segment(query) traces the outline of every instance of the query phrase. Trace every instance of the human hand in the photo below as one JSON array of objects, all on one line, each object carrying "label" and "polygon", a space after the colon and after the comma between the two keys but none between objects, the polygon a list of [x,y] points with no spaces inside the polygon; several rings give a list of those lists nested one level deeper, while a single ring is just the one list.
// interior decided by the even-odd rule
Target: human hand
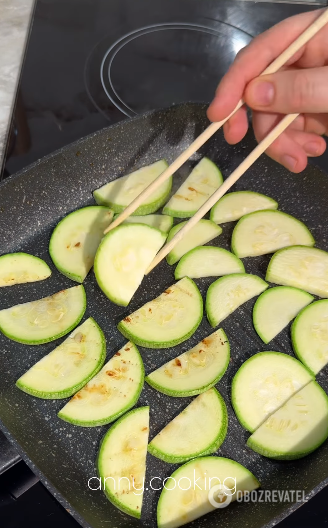
[{"label": "human hand", "polygon": [[[278,56],[321,14],[322,9],[288,18],[257,37],[238,54],[233,64],[218,86],[215,97],[208,109],[208,116],[211,121],[220,121],[231,113],[241,98],[253,111],[253,125],[256,138],[260,142],[281,118],[281,114],[299,113],[301,114],[293,123],[268,149],[267,154],[293,172],[298,173],[305,169],[308,157],[322,156],[326,148],[326,141],[320,136],[328,134],[328,24],[320,31],[277,73],[258,77],[263,70]],[[246,109],[244,105],[224,126],[224,132],[227,142],[231,144],[238,143],[246,134],[248,127]]]}]

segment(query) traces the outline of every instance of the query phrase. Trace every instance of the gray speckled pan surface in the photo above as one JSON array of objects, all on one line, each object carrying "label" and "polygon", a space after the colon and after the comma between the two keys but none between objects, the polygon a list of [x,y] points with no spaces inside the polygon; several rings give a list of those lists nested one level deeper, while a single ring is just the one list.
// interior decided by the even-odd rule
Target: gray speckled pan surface
[{"label": "gray speckled pan surface", "polygon": [[[106,182],[164,157],[170,162],[208,125],[203,105],[187,104],[167,110],[150,113],[103,130],[61,150],[8,179],[0,187],[0,253],[26,251],[45,259],[53,270],[51,279],[41,282],[1,289],[0,309],[48,295],[75,284],[55,270],[48,254],[49,237],[56,223],[69,212],[93,202],[91,191]],[[102,492],[88,490],[87,479],[96,475],[95,462],[100,440],[109,427],[81,428],[60,421],[55,415],[67,400],[43,401],[24,394],[14,386],[17,378],[64,339],[40,346],[27,346],[16,343],[0,335],[0,426],[28,463],[55,496],[83,526],[95,528],[120,528],[134,526],[156,527],[156,506],[160,491],[146,491],[141,523],[120,512],[108,502]],[[327,484],[328,442],[313,454],[296,462],[277,462],[262,458],[244,445],[248,435],[237,422],[230,404],[230,388],[232,377],[245,359],[261,350],[275,350],[292,354],[288,329],[284,331],[268,345],[263,344],[252,327],[251,312],[255,300],[251,300],[222,323],[231,343],[231,362],[227,372],[217,386],[226,401],[229,413],[228,436],[217,454],[237,460],[252,471],[266,489],[304,489],[309,498]],[[293,175],[263,155],[238,183],[234,189],[259,191],[277,199],[282,210],[304,221],[313,233],[318,247],[328,250],[327,204],[328,200],[328,176],[311,165],[300,175]],[[88,305],[84,319],[92,315],[106,334],[108,358],[126,342],[115,326],[122,317],[158,295],[174,281],[173,268],[163,262],[145,280],[127,309],[112,304],[97,287],[92,271],[85,281]],[[298,506],[286,503],[259,503],[255,504],[234,504],[225,510],[219,510],[193,523],[195,527],[216,527],[219,521],[222,528],[250,527],[255,528],[273,526]],[[175,188],[201,155],[206,155],[219,165],[226,178],[256,144],[251,132],[239,146],[227,146],[220,131],[202,149],[175,177]],[[192,398],[172,398],[158,393],[146,384],[137,406],[150,404],[151,438],[189,402]],[[140,349],[145,365],[146,373],[193,346],[213,331],[205,318],[192,338],[177,347],[165,350]],[[157,475],[165,479],[177,466],[164,463],[148,455],[146,480]],[[246,271],[264,276],[270,256],[244,259]],[[225,224],[222,236],[212,242],[228,249],[233,224]],[[317,379],[324,389],[328,391],[327,372],[322,372]],[[211,280],[203,279],[196,281],[204,295]]]}]

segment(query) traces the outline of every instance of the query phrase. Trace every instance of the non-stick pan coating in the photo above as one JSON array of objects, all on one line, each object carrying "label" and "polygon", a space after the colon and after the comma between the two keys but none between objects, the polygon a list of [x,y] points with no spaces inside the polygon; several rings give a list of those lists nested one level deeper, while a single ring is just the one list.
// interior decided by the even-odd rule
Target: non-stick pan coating
[{"label": "non-stick pan coating", "polygon": [[[0,309],[48,295],[75,284],[56,271],[48,255],[48,241],[53,228],[67,213],[93,202],[91,191],[106,182],[164,157],[170,162],[208,125],[204,105],[186,104],[166,110],[153,112],[105,129],[79,141],[47,157],[5,181],[0,187],[0,252],[25,251],[45,259],[53,271],[52,277],[46,281],[1,289]],[[26,346],[14,342],[0,335],[0,416],[2,429],[43,483],[83,526],[116,528],[138,526],[140,522],[121,513],[109,503],[102,492],[88,490],[88,479],[96,475],[95,463],[100,440],[109,427],[80,428],[61,421],[56,415],[67,400],[45,401],[26,395],[15,387],[15,381],[31,366],[62,341],[38,346]],[[327,484],[328,442],[313,454],[295,462],[272,461],[256,454],[244,445],[248,435],[239,424],[231,408],[230,391],[232,377],[245,359],[262,350],[275,350],[292,354],[288,328],[268,345],[263,344],[252,327],[252,299],[222,323],[231,343],[231,361],[227,372],[217,386],[224,398],[229,412],[229,428],[227,437],[218,453],[244,464],[261,482],[264,489],[303,489],[310,497]],[[253,190],[267,194],[277,200],[281,209],[305,222],[315,237],[318,247],[328,251],[327,205],[328,201],[328,176],[311,165],[300,175],[293,175],[263,155],[232,190]],[[98,288],[92,271],[85,281],[88,302],[85,317],[93,316],[105,332],[109,357],[126,342],[115,326],[122,317],[156,296],[174,281],[173,268],[163,262],[144,281],[128,308],[122,308],[111,303]],[[231,528],[273,526],[298,506],[296,504],[278,503],[234,504],[196,521],[193,526]],[[239,146],[226,145],[220,130],[174,178],[176,188],[200,156],[206,155],[219,165],[225,178],[256,145],[251,131]],[[189,402],[192,398],[173,398],[160,394],[146,384],[137,406],[150,404],[151,438]],[[187,342],[167,350],[140,349],[147,373],[194,345],[213,331],[204,316],[201,326]],[[160,491],[147,490],[145,494],[141,525],[147,527],[156,526],[156,506]],[[170,475],[177,466],[164,463],[148,455],[146,481],[155,476],[163,478]],[[246,271],[264,277],[270,256],[244,259]],[[226,224],[222,234],[214,243],[228,249],[233,224]],[[328,391],[327,372],[323,371],[316,379]],[[211,280],[201,279],[196,281],[204,295]]]}]

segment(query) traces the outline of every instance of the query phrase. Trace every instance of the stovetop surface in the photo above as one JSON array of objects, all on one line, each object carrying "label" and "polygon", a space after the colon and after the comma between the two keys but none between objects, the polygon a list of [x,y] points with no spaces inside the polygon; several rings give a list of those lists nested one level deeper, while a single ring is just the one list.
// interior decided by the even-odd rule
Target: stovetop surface
[{"label": "stovetop surface", "polygon": [[12,174],[47,154],[79,138],[125,118],[147,110],[185,101],[209,102],[220,79],[240,49],[250,42],[251,38],[287,16],[312,9],[308,5],[241,2],[230,0],[134,0],[37,0],[34,20],[23,68],[6,163],[6,174]]},{"label": "stovetop surface", "polygon": [[[164,107],[184,101],[209,102],[218,82],[233,60],[237,52],[255,36],[282,19],[310,9],[309,5],[242,2],[226,0],[112,0],[38,0],[25,59],[14,113],[11,137],[8,145],[4,176],[14,173],[47,154],[81,137],[114,123],[150,109]],[[57,527],[59,523],[69,528],[78,525],[39,482],[15,501],[7,504],[0,512],[2,528]],[[306,505],[280,524],[281,528],[293,527],[320,528],[328,525],[326,506],[328,492],[326,488]],[[0,433],[0,473],[18,461],[20,457]],[[2,492],[6,488],[8,472],[0,478],[0,507]],[[24,463],[20,462],[12,471],[17,482]],[[328,154],[317,161],[328,172]]]}]

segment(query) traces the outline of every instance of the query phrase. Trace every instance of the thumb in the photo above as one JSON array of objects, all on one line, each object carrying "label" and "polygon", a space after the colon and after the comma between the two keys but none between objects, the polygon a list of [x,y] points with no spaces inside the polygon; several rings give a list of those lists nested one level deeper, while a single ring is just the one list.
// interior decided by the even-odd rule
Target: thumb
[{"label": "thumb", "polygon": [[244,96],[244,100],[248,106],[255,110],[285,114],[294,113],[328,113],[328,67],[321,67],[319,68],[296,70],[287,70],[256,78],[247,85]]}]

